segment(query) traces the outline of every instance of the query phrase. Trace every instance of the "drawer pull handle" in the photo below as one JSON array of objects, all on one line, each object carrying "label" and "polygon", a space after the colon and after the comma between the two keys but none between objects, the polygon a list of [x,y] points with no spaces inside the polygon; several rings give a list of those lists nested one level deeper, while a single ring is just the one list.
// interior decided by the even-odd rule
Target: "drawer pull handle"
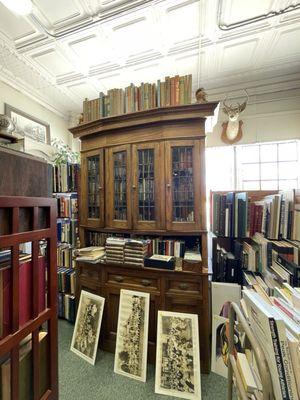
[{"label": "drawer pull handle", "polygon": [[123,282],[124,280],[125,279],[121,276],[115,276],[115,281],[119,282]]},{"label": "drawer pull handle", "polygon": [[143,286],[150,286],[151,285],[151,281],[146,279],[143,279],[141,282]]},{"label": "drawer pull handle", "polygon": [[183,290],[187,290],[189,287],[190,286],[186,283],[180,283],[179,286],[180,289]]}]

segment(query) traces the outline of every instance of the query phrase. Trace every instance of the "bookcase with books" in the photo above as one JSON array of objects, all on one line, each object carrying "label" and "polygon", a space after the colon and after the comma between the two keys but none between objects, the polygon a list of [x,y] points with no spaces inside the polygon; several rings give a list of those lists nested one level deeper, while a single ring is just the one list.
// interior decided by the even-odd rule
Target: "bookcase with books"
[{"label": "bookcase with books", "polygon": [[78,196],[79,164],[64,163],[53,166],[53,195],[57,201],[58,218],[57,221],[57,267],[58,289],[58,314],[59,318],[63,318],[73,323],[75,322],[76,306],[76,300],[75,295],[76,289],[75,254],[75,250],[78,245],[79,236],[78,231]]},{"label": "bookcase with books", "polygon": [[[300,334],[300,262],[300,218],[300,190],[281,191],[211,192],[211,226],[214,233],[213,242],[213,280],[220,282],[235,282],[243,286],[240,308],[243,312],[243,318],[235,305],[230,314],[229,353],[229,385],[228,398],[232,398],[232,379],[235,375],[235,381],[241,398],[265,399],[272,398],[279,400],[289,398],[300,399]],[[235,312],[243,321],[243,325],[247,324],[246,332],[256,347],[255,358],[251,346],[236,349],[233,343],[237,328],[233,321]],[[265,383],[270,375],[272,383]]]},{"label": "bookcase with books", "polygon": [[[129,289],[150,293],[149,350],[149,362],[155,361],[157,310],[166,310],[199,314],[199,326],[201,365],[202,372],[210,372],[209,307],[208,294],[207,243],[205,185],[205,118],[213,114],[218,103],[190,104],[159,107],[156,101],[156,108],[107,117],[85,123],[69,130],[81,141],[81,166],[80,241],[83,248],[76,266],[77,276],[77,293],[84,289],[105,297],[106,301],[101,332],[100,346],[107,351],[114,351],[115,346],[120,289]],[[93,262],[82,261],[93,258],[91,246],[99,246]]]}]

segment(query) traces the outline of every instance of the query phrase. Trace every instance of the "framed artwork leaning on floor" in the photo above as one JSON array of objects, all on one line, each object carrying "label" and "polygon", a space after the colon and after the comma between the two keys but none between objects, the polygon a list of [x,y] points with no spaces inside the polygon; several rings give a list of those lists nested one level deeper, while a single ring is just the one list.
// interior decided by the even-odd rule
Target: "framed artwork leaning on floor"
[{"label": "framed artwork leaning on floor", "polygon": [[163,311],[158,311],[157,334],[156,372],[155,379],[155,392],[161,394],[194,400],[201,400],[200,352],[199,345],[198,322],[198,315]]},{"label": "framed artwork leaning on floor", "polygon": [[146,381],[147,363],[148,337],[149,314],[150,294],[142,292],[126,290],[121,290],[119,309],[117,336],[114,368],[114,372],[131,378],[145,382]]},{"label": "framed artwork leaning on floor", "polygon": [[78,355],[91,364],[94,365],[95,363],[98,345],[100,331],[105,299],[92,293],[82,290],[81,293],[73,335],[71,346],[71,350]]}]

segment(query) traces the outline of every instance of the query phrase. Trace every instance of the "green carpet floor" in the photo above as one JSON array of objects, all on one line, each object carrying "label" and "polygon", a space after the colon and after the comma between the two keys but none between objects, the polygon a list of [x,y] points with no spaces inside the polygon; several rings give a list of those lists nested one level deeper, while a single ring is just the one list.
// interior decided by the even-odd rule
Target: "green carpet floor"
[{"label": "green carpet floor", "polygon": [[[147,382],[143,383],[117,375],[113,372],[114,358],[113,354],[105,352],[98,351],[95,367],[89,364],[69,350],[74,326],[65,321],[61,320],[59,322],[59,389],[60,391],[59,400],[140,400],[144,399],[151,400],[171,400],[176,398],[153,393],[155,384],[154,376],[155,370],[153,365],[148,365],[147,378]],[[202,375],[202,400],[225,400],[227,391],[227,381],[223,378],[212,373],[209,375]]]}]

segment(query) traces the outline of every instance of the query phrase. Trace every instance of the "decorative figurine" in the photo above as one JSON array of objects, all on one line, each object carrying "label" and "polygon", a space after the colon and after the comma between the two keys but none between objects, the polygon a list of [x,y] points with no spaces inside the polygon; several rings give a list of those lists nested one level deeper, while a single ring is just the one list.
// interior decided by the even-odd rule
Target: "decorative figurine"
[{"label": "decorative figurine", "polygon": [[195,96],[198,104],[199,103],[204,103],[208,102],[207,98],[207,94],[204,90],[204,88],[200,88],[196,90]]}]

